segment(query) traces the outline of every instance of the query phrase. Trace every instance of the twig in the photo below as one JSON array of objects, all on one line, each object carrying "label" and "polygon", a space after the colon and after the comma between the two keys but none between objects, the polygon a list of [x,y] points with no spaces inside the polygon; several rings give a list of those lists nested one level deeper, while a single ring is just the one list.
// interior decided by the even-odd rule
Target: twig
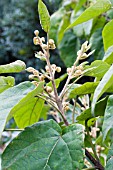
[{"label": "twig", "polygon": [[23,131],[25,129],[6,129],[3,131]]},{"label": "twig", "polygon": [[66,95],[65,94],[72,86],[73,85],[80,79],[84,76],[82,75],[75,80],[74,81],[71,85],[70,83],[70,87],[69,85],[67,89],[66,89],[64,94],[62,95]]},{"label": "twig", "polygon": [[75,67],[79,60],[80,56],[78,56],[72,68],[71,72],[68,77],[63,89],[61,92],[60,97],[62,98],[64,95],[67,87],[71,79],[73,73],[75,69]]},{"label": "twig", "polygon": [[87,134],[89,137],[89,141],[94,154],[96,159],[99,161],[99,159],[95,150],[95,148],[92,142],[91,137],[89,133],[89,127],[87,125],[87,120],[86,123],[86,130]]},{"label": "twig", "polygon": [[72,123],[76,122],[74,120],[75,110],[76,104],[76,100],[75,98],[74,103],[72,114]]},{"label": "twig", "polygon": [[85,154],[87,157],[94,165],[98,170],[104,170],[104,168],[99,161],[94,158],[93,157],[87,150],[86,148],[85,150]]},{"label": "twig", "polygon": [[84,170],[94,170],[98,168],[96,167],[91,167],[83,169]]}]

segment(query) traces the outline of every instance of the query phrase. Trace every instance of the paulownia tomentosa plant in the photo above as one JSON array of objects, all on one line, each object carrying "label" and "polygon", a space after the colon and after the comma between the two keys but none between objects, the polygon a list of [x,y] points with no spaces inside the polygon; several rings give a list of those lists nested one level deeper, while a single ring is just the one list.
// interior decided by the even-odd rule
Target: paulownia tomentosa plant
[{"label": "paulownia tomentosa plant", "polygon": [[[75,55],[75,60],[72,66],[67,68],[66,74],[56,79],[54,74],[61,72],[61,67],[55,65],[50,63],[50,50],[54,50],[56,47],[54,40],[50,38],[51,20],[48,10],[42,0],[39,0],[38,7],[39,14],[42,27],[47,34],[47,40],[39,36],[40,34],[38,30],[34,31],[35,36],[33,39],[34,44],[40,46],[41,50],[34,55],[36,57],[46,62],[45,70],[39,71],[31,67],[27,68],[26,70],[31,73],[29,77],[32,81],[27,81],[3,91],[2,89],[0,96],[0,126],[1,124],[0,135],[5,127],[6,122],[13,117],[20,131],[19,135],[7,146],[2,155],[2,169],[5,170],[63,170],[77,170],[86,169],[113,170],[113,155],[112,132],[113,118],[112,114],[113,110],[113,64],[112,66],[113,58],[113,40],[109,35],[109,31],[112,30],[113,22],[111,19],[103,29],[103,37],[105,48],[105,55],[103,60],[96,60],[90,64],[83,61],[95,52],[90,50],[91,46],[87,41],[83,43],[80,50]],[[89,7],[70,25],[67,28],[63,27],[63,31],[67,31],[68,29],[85,22],[98,16],[112,8],[111,2],[108,0],[99,0]],[[83,84],[77,84],[78,80],[85,76],[95,77],[93,82],[87,82]],[[0,66],[0,73],[6,72],[7,69],[15,70],[17,66],[15,68],[14,63],[9,66]],[[60,93],[58,91],[59,83],[65,79],[67,80]],[[44,121],[39,121],[40,117],[46,119],[48,113],[52,115],[55,120],[51,119]],[[21,66],[22,63],[18,63],[19,71],[23,70]],[[6,78],[1,78],[5,80]]]}]

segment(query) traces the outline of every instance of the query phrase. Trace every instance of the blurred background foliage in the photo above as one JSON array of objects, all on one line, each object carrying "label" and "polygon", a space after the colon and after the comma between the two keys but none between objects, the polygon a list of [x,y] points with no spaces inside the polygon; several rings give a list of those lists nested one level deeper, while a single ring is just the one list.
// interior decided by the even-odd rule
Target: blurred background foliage
[{"label": "blurred background foliage", "polygon": [[[75,60],[77,51],[79,50],[82,43],[87,40],[93,45],[91,50],[95,49],[95,54],[88,59],[89,63],[90,62],[96,59],[102,59],[104,55],[104,50],[102,36],[102,31],[104,26],[113,16],[113,11],[109,11],[106,13],[94,19],[90,20],[71,29],[64,33],[65,28],[71,23],[88,7],[93,3],[97,0],[43,0],[47,6],[51,16],[51,23],[50,38],[52,38],[56,41],[57,49],[53,52],[51,52],[51,62],[62,66],[65,72],[65,68],[71,66]],[[39,20],[38,13],[37,5],[38,1],[36,0],[1,0],[0,3],[0,61],[0,65],[12,62],[18,59],[22,60],[26,63],[27,67],[32,66],[38,69],[43,68],[45,63],[40,61],[34,57],[34,53],[39,50],[39,46],[34,46],[32,41],[34,34],[34,30],[37,29],[40,31],[40,37],[46,37],[45,32],[41,28]],[[28,75],[24,73],[16,74],[15,78],[17,83],[26,80]],[[113,3],[113,0],[110,1]]]}]

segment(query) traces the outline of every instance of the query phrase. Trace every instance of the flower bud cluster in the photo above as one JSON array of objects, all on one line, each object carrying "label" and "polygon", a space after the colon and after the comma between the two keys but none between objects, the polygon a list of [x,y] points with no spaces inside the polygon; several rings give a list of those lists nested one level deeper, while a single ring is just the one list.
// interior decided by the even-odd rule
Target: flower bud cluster
[{"label": "flower bud cluster", "polygon": [[45,77],[44,74],[41,73],[32,67],[29,67],[25,70],[30,73],[33,73],[29,75],[29,79],[32,80],[36,78],[40,79],[38,80],[40,81],[44,81]]},{"label": "flower bud cluster", "polygon": [[102,153],[100,152],[106,148],[99,146],[101,145],[97,145],[96,147],[96,151],[98,154]]},{"label": "flower bud cluster", "polygon": [[97,131],[100,131],[100,129],[96,127],[92,127],[91,130],[90,135],[94,138],[96,138]]},{"label": "flower bud cluster", "polygon": [[88,45],[88,41],[87,41],[83,43],[81,49],[77,52],[77,56],[78,56],[80,60],[88,58],[89,56],[93,54],[95,50],[91,51],[88,55],[86,52],[91,48],[91,44]]},{"label": "flower bud cluster", "polygon": [[[53,73],[55,73],[55,71],[59,73],[60,71],[61,73],[61,67],[58,67],[54,64],[52,64],[51,67]],[[45,69],[47,73],[50,73],[50,70],[48,66],[46,64]]]},{"label": "flower bud cluster", "polygon": [[37,30],[34,31],[35,37],[33,39],[33,43],[36,45],[40,45],[43,51],[44,52],[40,51],[35,54],[35,57],[40,59],[41,60],[45,61],[46,60],[46,56],[45,56],[48,49],[51,49],[52,50],[56,48],[55,43],[53,39],[49,39],[46,45],[45,42],[45,38],[43,37],[40,38],[39,35],[39,31]]},{"label": "flower bud cluster", "polygon": [[67,73],[69,76],[72,72],[72,70],[74,70],[72,76],[72,78],[77,77],[81,75],[82,75],[84,69],[82,65],[81,65],[74,67],[73,65],[71,68],[67,68]]}]

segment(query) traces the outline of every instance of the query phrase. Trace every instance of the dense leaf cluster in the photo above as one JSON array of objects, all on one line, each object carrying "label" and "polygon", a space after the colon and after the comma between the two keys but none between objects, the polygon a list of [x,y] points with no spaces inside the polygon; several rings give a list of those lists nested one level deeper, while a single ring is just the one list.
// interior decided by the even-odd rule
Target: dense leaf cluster
[{"label": "dense leaf cluster", "polygon": [[[23,61],[18,60],[9,64],[3,65],[0,66],[0,73],[15,73],[20,72],[26,69],[31,74],[30,77],[33,81],[26,81],[14,86],[15,79],[10,76],[6,77],[1,75],[0,80],[0,137],[2,137],[2,133],[6,127],[7,122],[13,117],[18,128],[17,130],[22,131],[6,148],[2,155],[2,169],[16,170],[25,169],[33,170],[37,169],[44,170],[76,170],[86,169],[113,170],[113,142],[112,138],[113,134],[113,79],[113,35],[111,34],[113,26],[113,21],[112,19],[113,13],[112,9],[113,1],[105,0],[99,0],[95,2],[83,0],[75,2],[76,1],[67,0],[62,2],[62,7],[50,16],[46,6],[42,0],[39,0],[38,7],[41,25],[43,29],[51,39],[47,38],[47,43],[42,41],[41,36],[37,35],[35,30],[35,35],[36,45],[40,45],[42,52],[37,54],[41,60],[41,56],[46,59],[47,64],[46,68],[40,72],[32,67],[27,68]],[[67,68],[67,73],[56,79],[55,72],[58,67],[54,64],[51,65],[49,51],[51,43],[54,44],[54,40],[59,50],[61,58]],[[92,81],[85,81],[85,83],[78,83],[78,80],[85,76],[90,77]],[[59,93],[58,89],[59,84],[66,78],[66,83]],[[52,115],[54,120],[47,120],[47,115]],[[8,16],[7,15],[9,24],[15,20],[13,19]],[[83,44],[81,43],[88,39],[92,46],[88,45],[87,41]],[[18,16],[23,13],[16,11]],[[17,2],[16,4],[21,6],[22,4]],[[23,10],[27,10],[27,3],[26,6]],[[27,53],[30,49],[25,49]],[[93,54],[93,59],[89,56]],[[32,1],[24,1],[30,3]],[[40,122],[41,118],[44,120]],[[91,62],[92,59],[96,60]],[[20,20],[22,23],[22,18]]]}]

